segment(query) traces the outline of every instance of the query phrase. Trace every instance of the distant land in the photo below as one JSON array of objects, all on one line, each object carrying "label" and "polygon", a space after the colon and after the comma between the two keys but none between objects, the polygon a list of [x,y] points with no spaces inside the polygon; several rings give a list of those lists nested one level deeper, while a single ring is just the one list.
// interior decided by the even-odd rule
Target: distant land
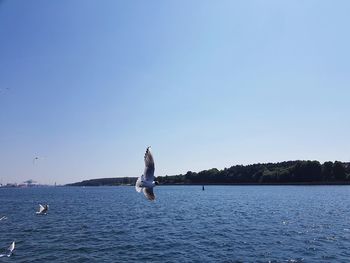
[{"label": "distant land", "polygon": [[[185,174],[160,176],[156,178],[162,185],[172,185],[176,184],[185,185],[212,184],[216,185],[245,184],[350,184],[350,163],[341,162],[337,161],[333,162],[329,161],[322,164],[317,161],[304,161],[298,160],[296,161],[288,161],[276,163],[261,163],[249,165],[237,165],[221,170],[214,168],[208,170],[204,170],[197,173],[189,171]],[[106,186],[129,185],[135,184],[137,177],[118,177],[114,178],[105,178],[86,180],[79,182],[66,185],[68,186]]]},{"label": "distant land", "polygon": [[[19,188],[36,187],[44,187],[51,186],[46,184],[41,184],[31,179],[28,180],[21,183],[10,183],[4,184],[0,183],[0,188]],[[56,187],[56,182],[55,185]]]}]

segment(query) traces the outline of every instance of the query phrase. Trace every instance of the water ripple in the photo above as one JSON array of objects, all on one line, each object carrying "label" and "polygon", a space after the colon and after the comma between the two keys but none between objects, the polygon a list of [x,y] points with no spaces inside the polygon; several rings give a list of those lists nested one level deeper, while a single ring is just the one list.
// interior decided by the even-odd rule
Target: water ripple
[{"label": "water ripple", "polygon": [[[0,189],[0,199],[2,203],[0,215],[5,215],[9,218],[0,222],[0,247],[6,248],[14,239],[18,246],[13,257],[4,259],[0,262],[200,262],[346,262],[350,257],[349,202],[349,187],[331,186],[326,187],[260,186],[208,186],[204,192],[197,186],[162,186],[156,188],[158,199],[152,203],[145,200],[143,196],[136,193],[133,187],[59,188]],[[51,204],[48,216],[36,216],[34,212],[41,201]]]}]

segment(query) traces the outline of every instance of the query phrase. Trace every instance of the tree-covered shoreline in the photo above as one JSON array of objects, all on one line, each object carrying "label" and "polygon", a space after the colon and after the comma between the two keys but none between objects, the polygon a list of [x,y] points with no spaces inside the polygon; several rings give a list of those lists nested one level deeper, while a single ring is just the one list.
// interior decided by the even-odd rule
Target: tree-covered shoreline
[{"label": "tree-covered shoreline", "polygon": [[[165,185],[180,184],[185,185],[208,184],[220,184],[224,185],[241,184],[252,184],[256,185],[275,184],[291,184],[295,185],[302,184],[350,184],[350,163],[339,162],[339,161],[321,163],[317,161],[290,161],[275,163],[262,163],[247,165],[236,165],[220,170],[213,168],[208,170],[204,170],[197,173],[189,171],[185,174],[160,176],[157,179],[159,183]],[[133,185],[136,181],[137,177],[117,177],[115,178],[106,178],[86,180],[78,183],[68,184],[70,186],[104,186],[127,185]]]}]

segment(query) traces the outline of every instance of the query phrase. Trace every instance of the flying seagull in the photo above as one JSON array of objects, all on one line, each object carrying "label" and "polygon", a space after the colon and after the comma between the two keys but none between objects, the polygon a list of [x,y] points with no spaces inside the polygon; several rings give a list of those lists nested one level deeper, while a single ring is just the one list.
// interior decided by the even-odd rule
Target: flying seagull
[{"label": "flying seagull", "polygon": [[36,212],[37,215],[46,215],[48,211],[49,207],[47,204],[43,206],[44,205],[39,204],[39,211]]},{"label": "flying seagull", "polygon": [[153,157],[149,147],[147,147],[146,152],[144,157],[145,165],[144,173],[137,180],[135,186],[135,188],[137,192],[141,192],[142,191],[147,199],[151,201],[155,200],[155,196],[153,190],[154,186],[159,184],[155,179],[154,173],[155,167]]},{"label": "flying seagull", "polygon": [[0,219],[0,221],[5,220],[8,218],[6,216],[2,216]]},{"label": "flying seagull", "polygon": [[7,254],[0,254],[0,257],[4,257],[5,256],[10,257],[12,254],[15,248],[15,241],[13,241],[7,250]]},{"label": "flying seagull", "polygon": [[33,158],[33,162],[32,160],[34,166],[34,164],[35,164],[38,159],[39,161],[39,157],[37,157]]}]

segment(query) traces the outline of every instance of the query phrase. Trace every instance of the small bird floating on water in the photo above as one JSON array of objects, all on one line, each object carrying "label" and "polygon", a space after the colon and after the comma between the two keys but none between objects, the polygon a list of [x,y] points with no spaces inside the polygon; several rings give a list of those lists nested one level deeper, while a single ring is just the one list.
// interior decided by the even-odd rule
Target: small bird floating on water
[{"label": "small bird floating on water", "polygon": [[137,180],[135,186],[135,188],[137,192],[141,192],[142,191],[147,199],[151,201],[155,200],[155,195],[153,191],[154,187],[159,184],[158,181],[155,181],[154,171],[155,171],[154,159],[150,150],[150,147],[147,147],[146,152],[144,157],[145,165],[144,173]]},{"label": "small bird floating on water", "polygon": [[36,212],[37,215],[46,215],[48,211],[49,207],[47,204],[43,206],[44,205],[39,204],[39,211]]},{"label": "small bird floating on water", "polygon": [[0,254],[0,257],[4,257],[5,256],[10,257],[12,254],[15,248],[15,241],[13,241],[7,250],[7,253],[5,254]]}]

